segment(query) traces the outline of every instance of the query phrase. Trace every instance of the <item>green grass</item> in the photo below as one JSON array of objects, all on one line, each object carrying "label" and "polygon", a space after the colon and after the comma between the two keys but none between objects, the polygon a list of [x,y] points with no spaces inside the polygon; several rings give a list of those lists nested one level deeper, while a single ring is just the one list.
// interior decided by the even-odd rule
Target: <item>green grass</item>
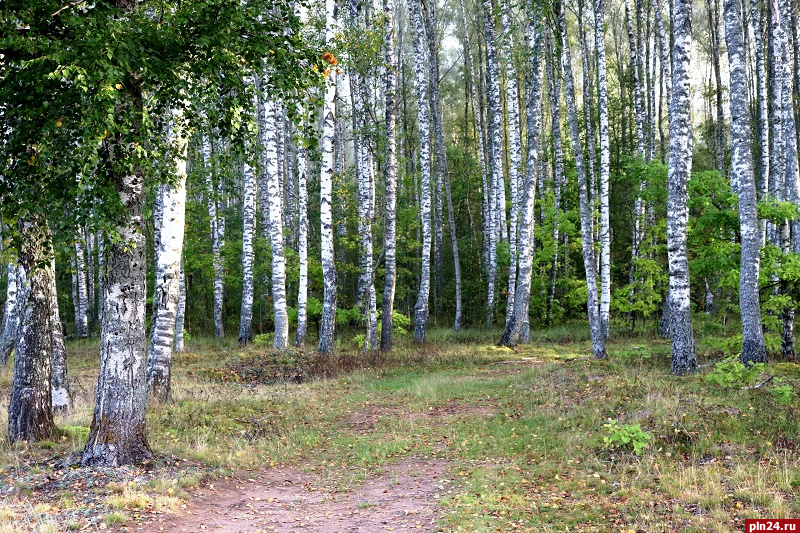
[{"label": "green grass", "polygon": [[[669,342],[659,339],[631,335],[608,344],[610,358],[602,362],[584,358],[592,352],[582,327],[571,326],[532,336],[537,342],[512,350],[494,346],[500,332],[466,331],[456,335],[444,330],[432,330],[424,347],[403,339],[392,354],[379,357],[344,351],[332,365],[336,378],[272,384],[227,378],[225,373],[244,364],[269,364],[271,348],[256,345],[245,349],[196,338],[175,361],[173,402],[149,407],[150,444],[159,457],[155,476],[144,486],[103,485],[104,515],[127,520],[149,502],[159,509],[172,509],[207,477],[292,462],[322,474],[326,484],[345,491],[373,472],[409,456],[446,458],[458,482],[441,501],[444,531],[734,531],[745,517],[796,517],[800,512],[800,424],[797,394],[789,404],[780,404],[768,389],[720,388],[699,375],[682,378],[669,377]],[[21,448],[0,444],[0,470],[16,470],[19,499],[2,509],[1,517],[26,515],[25,494],[36,496],[34,485],[25,486],[25,476],[47,467],[44,460],[80,451],[90,422],[96,366],[96,343],[81,341],[70,345],[70,376],[77,381],[76,412],[57,420],[60,431],[51,442]],[[639,457],[626,446],[605,447],[607,421],[636,425],[652,436]],[[798,365],[772,363],[765,372],[800,390]],[[67,513],[81,503],[61,494],[50,512]],[[7,398],[10,369],[0,371],[0,392]],[[704,365],[719,356],[701,350]],[[293,351],[275,357],[299,359]],[[174,460],[182,466],[167,468]]]}]

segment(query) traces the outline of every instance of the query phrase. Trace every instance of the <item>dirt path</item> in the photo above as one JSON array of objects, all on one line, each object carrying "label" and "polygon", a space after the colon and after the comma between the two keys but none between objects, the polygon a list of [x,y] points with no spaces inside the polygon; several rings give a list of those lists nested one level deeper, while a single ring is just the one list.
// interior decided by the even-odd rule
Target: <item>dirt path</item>
[{"label": "dirt path", "polygon": [[333,487],[325,487],[321,476],[303,472],[295,468],[274,468],[263,471],[255,477],[230,480],[201,489],[198,498],[176,513],[158,516],[152,522],[132,527],[131,531],[142,531],[146,533],[175,532],[199,533],[205,531],[248,532],[331,532],[438,531],[440,493],[448,491],[453,482],[447,472],[449,464],[443,460],[425,460],[411,457],[388,467],[381,474],[368,477],[347,491],[339,492]]}]

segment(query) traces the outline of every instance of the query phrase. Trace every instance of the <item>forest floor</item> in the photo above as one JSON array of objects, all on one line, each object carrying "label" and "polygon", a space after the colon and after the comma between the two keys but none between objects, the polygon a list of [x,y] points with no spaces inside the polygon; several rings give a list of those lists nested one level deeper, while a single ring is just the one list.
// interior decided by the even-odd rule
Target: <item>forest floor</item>
[{"label": "forest floor", "polygon": [[[76,403],[74,413],[57,419],[58,435],[46,443],[12,446],[0,442],[0,533],[80,531],[309,531],[316,532],[361,531],[742,531],[745,518],[780,518],[800,516],[800,366],[781,362],[748,373],[729,365],[712,365],[732,342],[698,332],[704,373],[686,378],[669,377],[669,344],[655,338],[622,338],[609,343],[609,360],[593,361],[584,335],[568,328],[516,350],[494,347],[494,333],[465,332],[459,337],[435,330],[424,347],[400,342],[393,355],[363,355],[341,346],[337,358],[323,359],[295,350],[279,352],[257,344],[241,350],[227,344],[197,339],[176,360],[172,403],[150,406],[148,421],[149,439],[157,458],[149,464],[115,469],[79,469],[79,455],[90,424],[97,365],[97,341],[70,342],[70,374]],[[0,370],[0,426],[4,426],[12,375],[9,367]]]}]

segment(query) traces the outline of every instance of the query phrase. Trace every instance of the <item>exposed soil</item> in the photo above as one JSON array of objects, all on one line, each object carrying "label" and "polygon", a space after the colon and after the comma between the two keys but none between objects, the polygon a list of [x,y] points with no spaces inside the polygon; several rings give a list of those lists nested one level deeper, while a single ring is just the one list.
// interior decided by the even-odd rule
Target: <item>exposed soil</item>
[{"label": "exposed soil", "polygon": [[447,472],[450,463],[443,460],[429,460],[411,457],[384,469],[382,473],[369,476],[344,492],[326,485],[326,480],[317,474],[304,472],[294,467],[267,469],[252,477],[217,482],[199,491],[197,498],[176,513],[154,516],[150,522],[129,528],[146,533],[220,531],[249,533],[262,532],[331,532],[438,531],[440,495],[448,490],[454,482]]}]

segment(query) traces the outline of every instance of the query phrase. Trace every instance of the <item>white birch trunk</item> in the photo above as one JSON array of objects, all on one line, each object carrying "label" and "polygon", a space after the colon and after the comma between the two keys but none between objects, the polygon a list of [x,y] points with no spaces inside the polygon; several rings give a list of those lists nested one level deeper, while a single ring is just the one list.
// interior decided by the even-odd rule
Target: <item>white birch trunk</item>
[{"label": "white birch trunk", "polygon": [[184,337],[185,321],[186,299],[186,280],[184,266],[182,260],[180,268],[179,293],[179,298],[175,324],[175,329],[174,352],[179,353],[184,351]]},{"label": "white birch trunk", "polygon": [[426,77],[425,31],[421,16],[419,0],[411,0],[412,27],[414,34],[414,63],[418,111],[418,122],[420,142],[419,152],[420,164],[420,208],[422,236],[422,255],[420,285],[415,306],[414,337],[415,342],[424,342],[429,314],[429,296],[430,290],[432,237],[431,232],[431,131],[429,119],[429,83]]},{"label": "white birch trunk", "polygon": [[520,223],[522,204],[521,200],[522,170],[522,144],[520,132],[519,102],[519,93],[517,81],[517,74],[513,59],[513,28],[508,10],[504,8],[502,16],[503,33],[507,36],[504,41],[504,49],[506,64],[507,107],[508,123],[509,153],[509,177],[511,201],[511,207],[509,231],[509,266],[508,295],[506,309],[506,325],[507,327],[515,308],[514,300],[516,291],[518,260],[517,248],[525,245],[518,237],[518,227]]},{"label": "white birch trunk", "polygon": [[[754,41],[756,69],[756,84],[759,143],[757,171],[759,191],[762,198],[767,198],[769,193],[770,167],[769,137],[770,133],[769,124],[769,114],[767,86],[767,78],[765,64],[763,35],[764,29],[764,18],[758,0],[750,0],[752,32],[754,36]],[[761,245],[767,245],[767,227],[766,220],[760,221],[761,229]]]},{"label": "white birch trunk", "polygon": [[587,304],[594,358],[603,358],[607,356],[605,348],[605,336],[599,310],[592,223],[592,214],[589,210],[589,204],[586,169],[585,167],[575,100],[575,93],[569,44],[567,36],[563,5],[558,4],[558,23],[562,44],[562,66],[564,77],[568,119],[577,169],[578,181],[582,245],[582,251],[587,284]]},{"label": "white birch trunk", "polygon": [[669,269],[669,313],[670,323],[669,330],[672,342],[672,352],[671,373],[677,375],[696,373],[699,369],[695,350],[690,305],[690,285],[686,238],[688,218],[688,202],[687,184],[691,171],[692,144],[691,139],[690,77],[692,36],[691,17],[691,0],[675,0],[673,17],[674,37],[673,58],[672,107],[670,115],[670,145],[667,200],[667,238]]},{"label": "white birch trunk", "polygon": [[238,344],[241,348],[252,341],[252,324],[254,293],[254,275],[253,271],[254,255],[253,245],[256,228],[256,203],[257,191],[256,170],[244,162],[242,175],[243,181],[243,190],[242,211],[243,221],[242,244],[242,295]]},{"label": "white birch trunk", "polygon": [[82,338],[88,336],[88,321],[87,312],[88,304],[87,281],[85,266],[85,248],[80,233],[74,245],[75,259],[75,282],[76,280],[75,295],[76,299],[75,308],[77,313],[75,319],[76,333],[76,337]]},{"label": "white birch trunk", "polygon": [[500,341],[500,345],[511,346],[518,344],[527,321],[533,262],[534,226],[535,222],[534,209],[538,163],[538,139],[540,128],[540,115],[542,60],[542,22],[540,12],[535,7],[532,20],[526,29],[526,37],[530,59],[529,63],[530,81],[527,88],[526,102],[527,122],[527,154],[525,182],[522,191],[519,230],[519,273],[515,287],[514,304],[511,316],[507,321],[505,331]]},{"label": "white birch trunk", "polygon": [[263,147],[268,197],[268,225],[272,255],[271,260],[274,327],[275,327],[273,346],[280,349],[288,347],[288,321],[286,291],[286,268],[283,241],[283,204],[280,183],[278,149],[278,120],[277,105],[272,101],[268,99],[264,102],[264,117],[263,122],[265,129],[264,135],[266,143]]},{"label": "white birch trunk", "polygon": [[598,88],[599,139],[600,158],[599,175],[599,198],[600,216],[599,225],[601,278],[600,313],[605,337],[608,338],[610,333],[611,273],[611,239],[609,194],[610,172],[610,143],[608,85],[606,60],[604,23],[605,15],[604,0],[595,0],[594,5],[596,51],[597,52]]},{"label": "white birch trunk", "polygon": [[384,0],[384,15],[387,21],[387,31],[384,43],[384,55],[386,63],[384,93],[384,110],[386,126],[386,150],[384,172],[385,194],[384,242],[385,258],[385,274],[382,307],[382,326],[380,346],[383,351],[391,350],[393,342],[393,315],[396,284],[396,224],[397,190],[397,83],[396,71],[398,67],[397,35],[394,18],[395,6],[394,0]]},{"label": "white birch trunk", "polygon": [[[328,51],[329,56],[323,99],[321,150],[320,201],[320,212],[321,262],[324,288],[323,305],[319,344],[319,351],[328,354],[332,353],[334,348],[334,337],[337,288],[334,249],[332,196],[334,167],[334,150],[336,115],[336,59]],[[336,23],[335,0],[326,0],[326,42],[332,47]]]},{"label": "white birch trunk", "polygon": [[303,347],[305,343],[307,328],[308,273],[308,192],[307,188],[308,154],[307,149],[303,143],[303,139],[298,139],[297,144],[298,148],[297,155],[298,207],[298,250],[299,266],[298,289],[298,321],[295,342],[295,347]]},{"label": "white birch trunk", "polygon": [[67,356],[61,320],[58,306],[55,270],[55,258],[54,253],[51,257],[50,266],[53,275],[50,279],[50,286],[49,290],[50,298],[50,329],[52,349],[52,366],[51,387],[52,409],[55,414],[66,414],[72,411],[72,398],[69,390],[68,371],[66,358]]},{"label": "white birch trunk", "polygon": [[738,0],[724,0],[724,23],[730,74],[731,152],[731,168],[732,178],[739,187],[739,214],[741,233],[741,264],[739,294],[743,340],[741,356],[742,363],[747,365],[757,362],[766,362],[767,357],[762,326],[759,289],[760,245],[760,230],[756,207],[756,192],[751,147],[752,139],[750,120],[745,50],[741,23],[740,4]]},{"label": "white birch trunk", "polygon": [[19,333],[20,323],[20,309],[18,305],[18,280],[21,280],[24,275],[24,270],[15,263],[8,263],[7,270],[7,286],[5,307],[3,319],[3,330],[0,342],[0,365],[5,365],[11,355]]},{"label": "white birch trunk", "polygon": [[207,205],[209,213],[214,275],[213,286],[213,305],[215,338],[224,338],[223,312],[224,298],[224,277],[225,269],[221,251],[224,244],[224,219],[220,212],[218,197],[219,192],[215,186],[212,158],[212,144],[209,133],[204,133],[202,137],[202,157],[206,172],[207,196]]},{"label": "white birch trunk", "polygon": [[489,253],[487,269],[488,289],[486,308],[486,326],[491,327],[494,321],[494,314],[497,272],[497,241],[503,234],[500,228],[504,226],[504,196],[503,159],[502,152],[503,142],[502,103],[499,67],[495,39],[495,30],[492,0],[483,0],[486,47],[487,79],[487,94],[490,122],[487,126],[487,138],[491,138],[489,160],[490,180],[489,178],[490,203],[493,207],[488,225],[486,230],[489,234]]},{"label": "white birch trunk", "polygon": [[[176,318],[180,294],[180,280],[185,224],[186,190],[186,142],[174,137],[180,147],[174,161],[176,174],[175,184],[160,184],[158,192],[162,209],[160,226],[155,228],[158,235],[155,253],[155,270],[153,304],[153,316],[147,362],[147,384],[150,397],[159,404],[169,400],[171,387],[171,372],[176,325]],[[174,125],[170,125],[169,137],[173,136]]]}]

